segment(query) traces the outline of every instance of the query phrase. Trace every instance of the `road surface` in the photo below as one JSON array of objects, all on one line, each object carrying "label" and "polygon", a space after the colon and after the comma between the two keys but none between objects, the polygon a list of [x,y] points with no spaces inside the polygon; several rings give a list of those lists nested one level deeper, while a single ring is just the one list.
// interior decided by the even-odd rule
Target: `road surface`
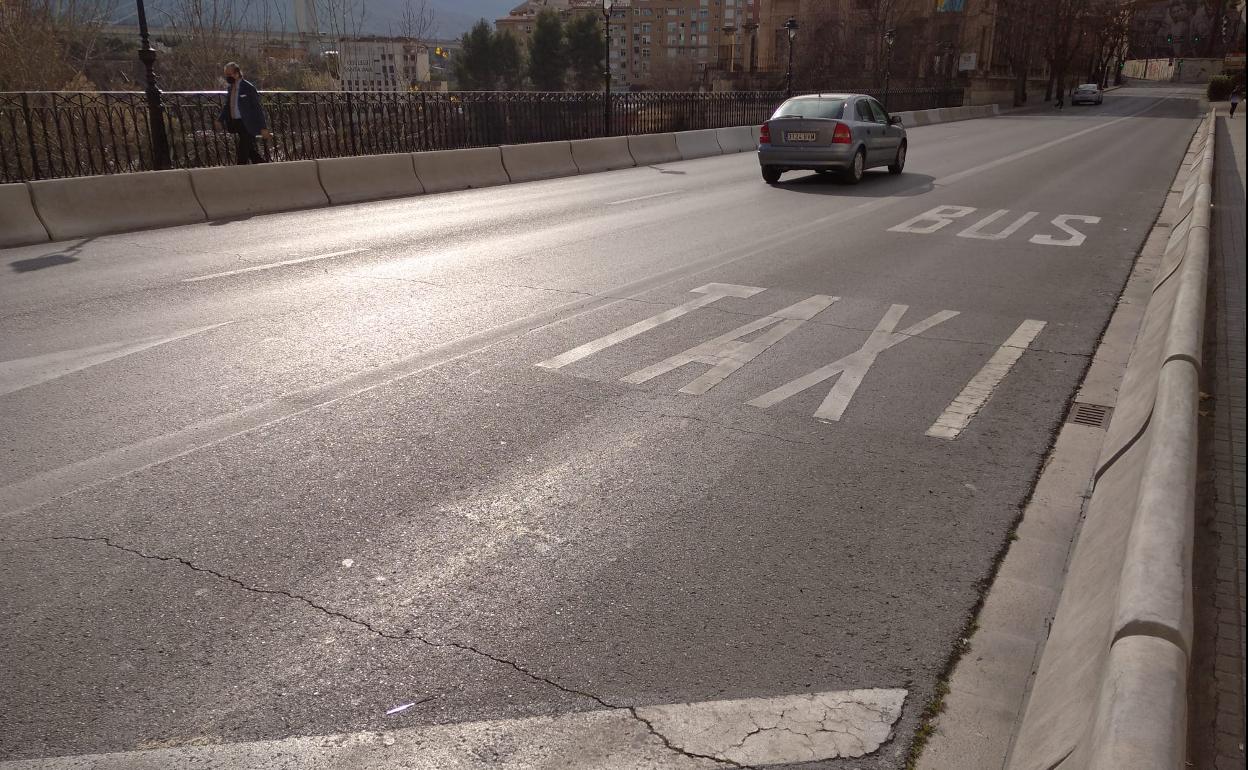
[{"label": "road surface", "polygon": [[[911,129],[907,173],[871,172],[859,187],[800,173],[767,187],[751,153],[536,183],[0,250],[0,673],[0,761],[118,753],[119,768],[155,756],[158,766],[490,766],[729,766],[820,760],[819,767],[901,768],[921,714],[969,621],[1199,119],[1195,93],[1159,88],[1114,91],[1103,104]],[[71,760],[11,766],[70,768]]]}]

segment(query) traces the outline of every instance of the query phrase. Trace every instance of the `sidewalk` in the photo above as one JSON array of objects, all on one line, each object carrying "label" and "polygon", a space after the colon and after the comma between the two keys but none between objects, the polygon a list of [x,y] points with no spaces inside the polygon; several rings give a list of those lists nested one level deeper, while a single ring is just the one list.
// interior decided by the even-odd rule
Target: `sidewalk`
[{"label": "sidewalk", "polygon": [[1244,769],[1245,613],[1245,119],[1242,112],[1230,121],[1226,103],[1213,105],[1219,112],[1215,155],[1214,202],[1203,389],[1210,397],[1202,405],[1201,485],[1194,553],[1196,639],[1190,680],[1189,766],[1203,770]]}]

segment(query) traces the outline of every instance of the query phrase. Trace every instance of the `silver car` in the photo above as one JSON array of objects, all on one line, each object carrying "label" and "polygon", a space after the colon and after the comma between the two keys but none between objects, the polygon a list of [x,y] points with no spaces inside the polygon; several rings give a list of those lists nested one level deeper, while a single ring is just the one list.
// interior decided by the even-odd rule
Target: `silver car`
[{"label": "silver car", "polygon": [[1103,103],[1103,92],[1096,83],[1092,83],[1080,85],[1075,89],[1071,97],[1071,105],[1084,104],[1094,104],[1099,105]]},{"label": "silver car", "polygon": [[763,179],[770,184],[778,183],[783,172],[794,170],[810,170],[840,173],[845,181],[852,184],[858,183],[868,168],[887,166],[891,174],[900,174],[904,169],[908,147],[907,136],[899,117],[891,117],[873,97],[859,94],[817,94],[795,97],[785,101],[762,127],[758,153]]}]

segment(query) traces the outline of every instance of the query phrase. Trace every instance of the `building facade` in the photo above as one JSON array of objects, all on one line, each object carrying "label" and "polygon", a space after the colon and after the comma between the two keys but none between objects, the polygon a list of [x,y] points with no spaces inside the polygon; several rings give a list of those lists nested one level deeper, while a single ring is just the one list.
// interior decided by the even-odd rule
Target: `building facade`
[{"label": "building facade", "polygon": [[365,92],[402,92],[425,89],[430,80],[430,62],[428,46],[407,39],[372,37],[374,38],[342,39],[339,44],[339,80],[342,91]]}]

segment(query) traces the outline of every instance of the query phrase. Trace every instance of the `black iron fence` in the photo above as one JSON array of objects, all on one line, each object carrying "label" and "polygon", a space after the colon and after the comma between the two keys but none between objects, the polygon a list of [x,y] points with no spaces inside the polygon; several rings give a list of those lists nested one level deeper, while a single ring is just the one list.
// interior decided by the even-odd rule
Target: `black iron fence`
[{"label": "black iron fence", "polygon": [[[411,93],[266,92],[263,102],[273,136],[265,148],[270,161],[461,148],[597,137],[608,134],[602,93],[483,92]],[[153,169],[145,95],[139,92],[0,92],[0,183]],[[716,93],[644,92],[612,95],[610,135],[639,134],[757,124],[766,120],[785,95],[780,92],[728,92]],[[224,99],[224,92],[166,92],[164,116],[175,168],[230,165],[234,155],[231,138],[213,126]],[[892,111],[962,106],[962,90],[911,89],[891,91],[887,100]]]}]

